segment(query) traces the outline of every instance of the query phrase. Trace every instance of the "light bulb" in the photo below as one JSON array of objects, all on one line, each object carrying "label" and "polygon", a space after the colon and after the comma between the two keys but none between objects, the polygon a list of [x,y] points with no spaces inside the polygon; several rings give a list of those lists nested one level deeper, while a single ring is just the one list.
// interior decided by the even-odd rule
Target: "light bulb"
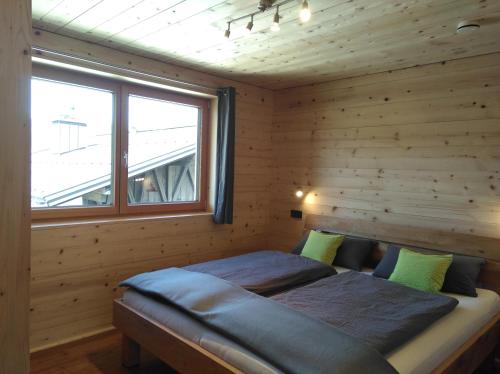
[{"label": "light bulb", "polygon": [[298,198],[302,198],[304,196],[304,192],[301,190],[297,190],[295,193],[296,197]]},{"label": "light bulb", "polygon": [[304,0],[301,8],[299,16],[301,21],[303,22],[307,22],[310,20],[311,16],[311,12],[307,0]]}]

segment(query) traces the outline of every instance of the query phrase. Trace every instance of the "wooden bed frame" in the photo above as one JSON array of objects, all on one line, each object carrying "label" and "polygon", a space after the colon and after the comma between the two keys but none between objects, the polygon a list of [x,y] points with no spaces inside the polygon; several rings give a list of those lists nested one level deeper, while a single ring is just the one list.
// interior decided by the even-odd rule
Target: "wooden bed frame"
[{"label": "wooden bed frame", "polygon": [[[124,366],[129,367],[140,365],[140,350],[141,346],[176,370],[182,373],[241,373],[243,372],[197,344],[187,339],[165,326],[158,323],[118,299],[114,301],[113,314],[113,324],[123,333],[122,350],[122,362]],[[500,334],[500,313],[497,314],[483,326],[460,347],[442,362],[432,373],[461,374],[471,373],[490,356],[497,346]],[[500,290],[500,262],[487,258],[487,264],[481,273],[482,287],[498,291]],[[312,228],[325,228],[338,226],[320,224],[316,215],[309,223],[306,222],[306,230]],[[381,236],[368,235],[358,231],[354,235],[373,238],[382,242]],[[352,234],[352,230],[342,230],[343,233]],[[405,241],[410,245],[415,245],[414,241]],[[400,239],[397,243],[404,243]]]}]

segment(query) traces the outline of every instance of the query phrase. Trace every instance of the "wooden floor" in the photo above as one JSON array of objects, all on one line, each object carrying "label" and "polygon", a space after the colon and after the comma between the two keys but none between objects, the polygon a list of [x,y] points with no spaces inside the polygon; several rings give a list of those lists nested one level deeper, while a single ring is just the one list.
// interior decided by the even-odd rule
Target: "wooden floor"
[{"label": "wooden floor", "polygon": [[54,348],[35,353],[31,355],[31,374],[38,374],[108,374],[173,374],[175,372],[160,361],[156,359],[149,353],[141,351],[141,363],[140,367],[129,369],[122,367],[121,362],[121,334],[116,331],[112,331],[88,338]]}]

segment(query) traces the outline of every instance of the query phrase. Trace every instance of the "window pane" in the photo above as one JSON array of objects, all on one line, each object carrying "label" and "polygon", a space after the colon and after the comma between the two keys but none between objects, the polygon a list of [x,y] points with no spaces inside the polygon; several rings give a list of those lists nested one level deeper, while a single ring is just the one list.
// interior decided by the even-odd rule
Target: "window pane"
[{"label": "window pane", "polygon": [[190,202],[198,200],[198,138],[201,110],[196,107],[150,98],[129,95],[128,114],[128,201],[129,205],[166,203],[173,202]]},{"label": "window pane", "polygon": [[62,207],[105,206],[113,204],[113,191],[112,186],[114,142],[112,138],[114,118],[114,94],[108,91],[37,78],[32,78],[32,177],[31,204],[33,208]]}]

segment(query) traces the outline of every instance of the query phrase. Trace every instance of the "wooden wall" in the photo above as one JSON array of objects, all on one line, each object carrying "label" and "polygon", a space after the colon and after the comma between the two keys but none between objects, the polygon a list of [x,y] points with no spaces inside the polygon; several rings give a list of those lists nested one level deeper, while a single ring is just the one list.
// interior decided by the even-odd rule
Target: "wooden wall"
[{"label": "wooden wall", "polygon": [[0,21],[0,197],[0,373],[29,373],[28,321],[29,295],[29,258],[30,254],[29,231],[30,216],[29,199],[29,178],[30,83],[31,65],[30,58],[31,2],[26,0],[6,0],[1,3]]},{"label": "wooden wall", "polygon": [[[48,33],[34,35],[35,45],[159,75],[212,86],[234,85],[238,89],[235,224],[231,226],[213,225],[209,215],[57,225],[43,225],[32,228],[31,348],[35,350],[109,328],[111,319],[111,300],[120,293],[116,283],[132,274],[171,265],[180,265],[262,248],[289,249],[301,235],[305,221],[289,219],[289,209],[302,208],[305,213],[330,217],[333,222],[359,222],[365,229],[371,224],[407,227],[406,233],[420,233],[432,228],[436,234],[423,241],[445,241],[447,233],[465,234],[464,238],[477,237],[480,243],[489,243],[489,257],[499,257],[491,250],[500,240],[500,53],[273,92],[179,67]],[[306,198],[300,201],[292,195],[298,186],[305,190]]]},{"label": "wooden wall", "polygon": [[273,103],[273,92],[230,81],[198,72],[48,33],[43,32],[34,34],[34,45],[76,55],[184,81],[214,86],[234,85],[237,90],[237,120],[235,202],[235,219],[233,225],[213,225],[210,215],[204,214],[186,217],[128,220],[60,225],[43,225],[32,228],[31,334],[31,349],[35,350],[110,328],[112,300],[121,293],[117,285],[120,280],[136,273],[173,265],[180,265],[260,249],[266,247],[269,220],[271,157],[271,132]]},{"label": "wooden wall", "polygon": [[[306,213],[332,218],[332,223],[351,222],[351,227],[363,225],[365,231],[371,225],[397,225],[408,228],[432,229],[439,234],[426,237],[425,230],[405,231],[422,233],[421,241],[430,244],[447,241],[447,233],[467,234],[477,238],[478,243],[488,243],[488,257],[500,258],[500,55],[499,53],[370,75],[280,91],[276,93],[272,139],[274,166],[273,181],[272,234],[271,247],[290,248],[301,235],[304,222],[289,218],[289,209],[300,208]],[[298,186],[306,191],[306,198],[300,201],[292,195]]]}]

